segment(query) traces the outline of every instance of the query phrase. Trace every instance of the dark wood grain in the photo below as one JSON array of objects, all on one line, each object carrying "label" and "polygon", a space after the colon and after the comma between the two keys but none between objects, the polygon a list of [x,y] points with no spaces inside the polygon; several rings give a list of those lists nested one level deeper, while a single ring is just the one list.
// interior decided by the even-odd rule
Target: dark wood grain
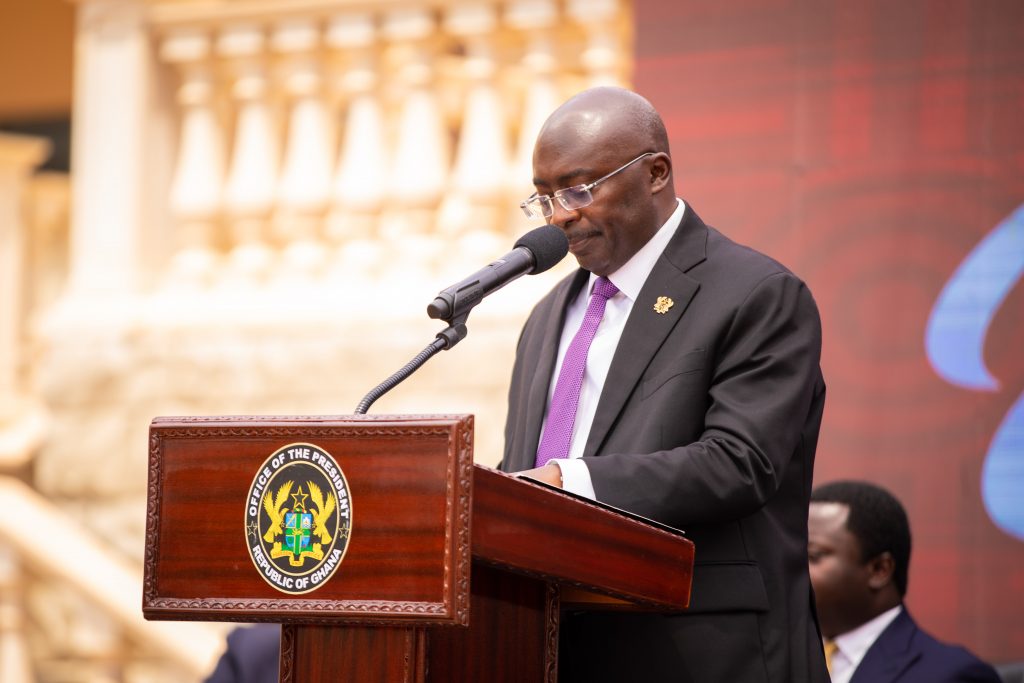
[{"label": "dark wood grain", "polygon": [[[298,683],[304,681],[358,681],[366,683],[423,683],[427,680],[425,658],[426,634],[422,629],[325,626],[288,627],[292,632],[294,646],[291,652],[292,660],[287,662],[282,658],[279,676],[281,683]],[[451,680],[484,680],[480,679],[446,679]]]},{"label": "dark wood grain", "polygon": [[557,636],[557,602],[549,609],[557,595],[549,593],[547,585],[542,581],[524,576],[517,576],[477,563],[472,571],[472,598],[470,628],[439,628],[431,630],[429,638],[429,669],[431,681],[545,681],[549,670],[554,673],[557,654],[557,641],[548,639],[549,619],[554,615],[554,627]]},{"label": "dark wood grain", "polygon": [[591,504],[500,472],[478,466],[474,468],[473,527],[473,552],[474,558],[506,569],[572,585],[634,603],[671,611],[688,607],[694,556],[694,545],[681,536],[649,525],[595,504]]}]

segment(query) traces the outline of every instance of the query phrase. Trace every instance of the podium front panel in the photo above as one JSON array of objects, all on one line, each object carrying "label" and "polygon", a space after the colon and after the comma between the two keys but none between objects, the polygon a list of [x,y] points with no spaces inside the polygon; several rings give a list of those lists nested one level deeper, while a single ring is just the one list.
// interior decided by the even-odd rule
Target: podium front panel
[{"label": "podium front panel", "polygon": [[[229,620],[289,623],[466,625],[468,619],[470,558],[470,503],[472,483],[472,416],[346,416],[314,417],[156,418],[151,425],[144,594],[143,611],[149,619]],[[279,472],[269,464],[271,456],[310,457],[321,464],[323,451],[336,463],[347,491],[333,497],[285,472],[269,483],[261,481],[261,473]],[[349,524],[331,535],[318,526],[325,508],[336,511],[345,506]],[[260,507],[276,512],[277,527],[272,529]],[[321,547],[336,549],[327,559]],[[305,572],[318,561],[324,568]],[[335,475],[330,464],[321,470]],[[264,515],[259,526],[252,521]]]}]

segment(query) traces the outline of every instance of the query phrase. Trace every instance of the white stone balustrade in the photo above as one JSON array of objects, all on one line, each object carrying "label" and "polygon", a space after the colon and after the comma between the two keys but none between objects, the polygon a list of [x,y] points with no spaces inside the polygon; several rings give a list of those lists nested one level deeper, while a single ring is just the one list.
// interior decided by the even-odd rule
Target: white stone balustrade
[{"label": "white stone balustrade", "polygon": [[338,55],[341,71],[336,80],[343,104],[342,128],[344,132],[340,150],[337,174],[333,185],[332,208],[327,234],[333,243],[342,245],[351,240],[370,241],[376,238],[376,217],[388,196],[389,167],[387,162],[389,147],[386,140],[384,115],[377,90],[380,80],[375,46],[378,38],[373,16],[369,13],[353,13],[335,16],[328,25],[326,40],[328,47]]},{"label": "white stone balustrade", "polygon": [[279,157],[277,122],[270,99],[268,65],[265,36],[261,26],[254,24],[228,25],[218,36],[217,47],[219,55],[226,59],[232,79],[231,94],[236,103],[232,155],[225,187],[224,201],[232,244],[226,271],[227,277],[237,281],[242,286],[255,284],[267,276],[271,263],[271,251],[268,244],[270,220],[275,203]]},{"label": "white stone balustrade", "polygon": [[467,3],[453,6],[445,13],[444,24],[447,32],[461,39],[464,55],[461,65],[461,76],[465,86],[459,139],[449,187],[439,211],[438,232],[441,239],[458,245],[466,256],[487,260],[487,254],[500,253],[506,232],[503,228],[504,205],[509,199],[506,185],[508,174],[510,137],[498,79],[495,37],[498,20],[497,7]]},{"label": "white stone balustrade", "polygon": [[453,249],[467,259],[478,258],[532,225],[515,210],[523,192],[529,193],[531,147],[540,123],[563,98],[587,84],[622,83],[628,73],[629,5],[621,0],[458,0],[408,3],[311,0],[291,6],[252,0],[219,6],[163,1],[149,2],[151,23],[167,79],[177,84],[177,160],[169,199],[180,249],[173,277],[211,284],[217,279],[216,255],[231,255],[221,279],[243,272],[258,279],[270,273],[320,275],[388,277],[379,255],[383,243],[405,268],[435,268]]},{"label": "white stone balustrade", "polygon": [[293,19],[281,23],[273,29],[272,46],[282,58],[282,81],[288,108],[283,162],[277,197],[276,236],[284,246],[283,273],[290,277],[303,278],[313,276],[324,268],[326,256],[325,244],[318,235],[331,196],[331,180],[334,163],[334,131],[324,91],[323,62],[317,55],[320,39],[320,26],[310,19]]},{"label": "white stone balustrade", "polygon": [[436,81],[435,53],[438,48],[437,41],[432,39],[436,34],[436,18],[427,7],[390,12],[384,19],[383,34],[389,44],[386,49],[386,62],[394,71],[391,85],[397,100],[395,137],[386,205],[381,218],[381,237],[392,245],[395,261],[402,272],[421,274],[425,266],[438,252],[437,244],[427,236],[433,232],[436,210],[447,186],[452,145],[445,124]]},{"label": "white stone balustrade", "polygon": [[177,223],[179,249],[171,274],[172,282],[201,286],[208,284],[214,275],[215,236],[223,205],[224,162],[225,146],[223,128],[217,113],[217,88],[214,79],[210,37],[203,31],[183,29],[173,33],[162,42],[160,55],[165,61],[177,67],[180,77],[176,100],[181,112],[176,164],[170,192],[169,205]]},{"label": "white stone balustrade", "polygon": [[506,23],[528,36],[521,58],[523,103],[513,161],[509,169],[508,185],[512,192],[510,210],[515,220],[522,220],[517,198],[526,198],[532,191],[532,157],[535,140],[545,119],[560,103],[562,99],[557,80],[559,72],[559,63],[554,51],[554,35],[558,27],[558,12],[554,0],[522,0],[509,4],[506,10]]}]

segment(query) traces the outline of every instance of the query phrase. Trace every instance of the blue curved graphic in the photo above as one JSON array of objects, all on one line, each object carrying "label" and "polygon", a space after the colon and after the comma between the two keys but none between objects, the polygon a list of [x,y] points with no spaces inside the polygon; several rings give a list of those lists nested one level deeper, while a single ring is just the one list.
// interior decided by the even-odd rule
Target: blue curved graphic
[{"label": "blue curved graphic", "polygon": [[1024,394],[1022,394],[1003,420],[990,445],[983,468],[981,486],[983,500],[989,516],[993,522],[1006,532],[1024,540],[1024,479]]},{"label": "blue curved graphic", "polygon": [[[943,289],[931,313],[926,330],[925,344],[928,358],[938,375],[951,384],[978,391],[996,391],[1000,385],[985,366],[983,357],[985,338],[992,320],[1008,294],[1024,274],[1024,204],[996,227],[971,251]],[[989,518],[1006,533],[1024,541],[1024,393],[1008,412],[992,439],[982,469],[981,494]]]},{"label": "blue curved graphic", "polygon": [[995,391],[1000,385],[985,366],[983,357],[984,339],[992,319],[1007,295],[1024,273],[1024,206],[1021,206],[983,239],[969,254],[943,289],[933,309],[927,325],[925,343],[929,359],[936,372],[949,383],[969,389]]}]

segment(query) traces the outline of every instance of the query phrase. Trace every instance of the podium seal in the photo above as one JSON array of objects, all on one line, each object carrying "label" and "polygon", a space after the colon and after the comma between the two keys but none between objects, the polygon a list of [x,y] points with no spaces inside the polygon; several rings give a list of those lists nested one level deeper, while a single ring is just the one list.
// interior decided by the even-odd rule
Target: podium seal
[{"label": "podium seal", "polygon": [[251,559],[263,578],[274,588],[289,594],[308,593],[322,586],[340,566],[346,552],[352,527],[352,505],[347,481],[340,467],[331,455],[315,444],[295,443],[280,448],[265,460],[255,475],[246,499],[245,538]]}]

